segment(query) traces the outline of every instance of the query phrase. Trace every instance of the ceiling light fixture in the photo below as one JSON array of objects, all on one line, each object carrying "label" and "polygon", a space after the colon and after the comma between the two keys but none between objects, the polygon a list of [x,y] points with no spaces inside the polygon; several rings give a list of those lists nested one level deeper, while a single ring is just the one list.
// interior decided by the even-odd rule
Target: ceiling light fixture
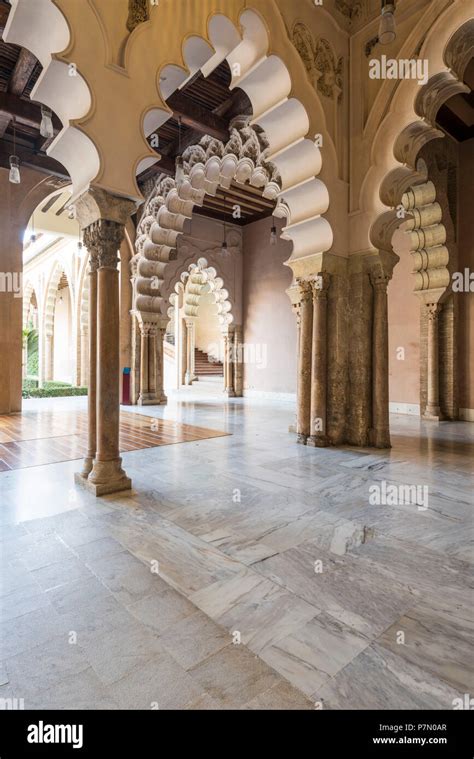
[{"label": "ceiling light fixture", "polygon": [[382,0],[382,6],[378,37],[380,44],[387,45],[395,41],[396,37],[396,24],[394,15],[395,9],[395,3],[388,0]]},{"label": "ceiling light fixture", "polygon": [[52,119],[52,110],[41,104],[41,113],[42,117],[40,127],[40,135],[45,138],[49,139],[54,137],[54,131]]},{"label": "ceiling light fixture", "polygon": [[9,161],[10,165],[9,178],[10,183],[16,184],[20,184],[21,180],[20,173],[20,160],[16,153],[16,121],[13,117],[13,155],[10,156]]}]

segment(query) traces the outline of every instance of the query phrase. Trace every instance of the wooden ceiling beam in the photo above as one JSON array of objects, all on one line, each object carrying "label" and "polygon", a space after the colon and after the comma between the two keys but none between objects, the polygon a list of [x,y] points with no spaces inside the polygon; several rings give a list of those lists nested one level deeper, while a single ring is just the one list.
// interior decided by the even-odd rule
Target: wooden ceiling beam
[{"label": "wooden ceiling beam", "polygon": [[181,117],[182,123],[202,134],[206,134],[226,142],[229,138],[229,134],[226,121],[219,116],[211,112],[194,101],[181,92],[175,92],[167,99],[167,104],[172,110],[175,117]]},{"label": "wooden ceiling beam", "polygon": [[8,85],[8,90],[12,95],[20,96],[24,93],[37,62],[36,58],[31,52],[24,48],[21,48],[19,56]]}]

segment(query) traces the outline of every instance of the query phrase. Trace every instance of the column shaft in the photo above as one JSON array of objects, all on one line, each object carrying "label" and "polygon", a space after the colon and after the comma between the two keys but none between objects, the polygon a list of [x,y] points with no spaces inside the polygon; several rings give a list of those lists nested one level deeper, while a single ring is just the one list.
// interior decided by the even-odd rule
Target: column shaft
[{"label": "column shaft", "polygon": [[87,454],[83,464],[83,468],[79,476],[86,479],[92,471],[97,446],[96,439],[97,423],[96,419],[97,405],[97,277],[98,259],[96,251],[90,250],[89,289],[89,325],[88,336],[89,340],[88,393],[88,441]]},{"label": "column shaft", "polygon": [[316,447],[323,447],[328,444],[327,431],[327,302],[329,282],[329,275],[320,273],[312,283],[313,291],[313,320],[312,343],[311,386],[311,410],[310,433],[307,444]]},{"label": "column shaft", "polygon": [[243,396],[243,331],[241,326],[236,326],[234,333],[234,386],[235,394],[238,398]]},{"label": "column shaft", "polygon": [[439,332],[438,328],[439,320],[439,315],[441,308],[438,303],[427,304],[428,319],[427,372],[427,403],[424,416],[429,419],[439,420],[440,416],[439,393]]},{"label": "column shaft", "polygon": [[[89,329],[84,324],[81,328],[80,339],[80,376],[79,380],[82,387],[87,387],[89,379]],[[91,307],[89,302],[89,309]]]},{"label": "column shaft", "polygon": [[228,397],[235,397],[234,378],[234,330],[229,330],[225,340],[225,391]]},{"label": "column shaft", "polygon": [[378,448],[390,448],[389,409],[389,367],[388,344],[388,310],[387,293],[388,277],[381,275],[372,276],[372,283],[374,292],[373,311],[373,331],[372,354],[373,367],[372,384],[372,444]]},{"label": "column shaft", "polygon": [[310,431],[311,401],[311,370],[313,310],[312,301],[312,290],[310,284],[304,280],[298,283],[301,291],[300,310],[300,347],[298,361],[298,383],[297,406],[297,443],[306,444]]}]

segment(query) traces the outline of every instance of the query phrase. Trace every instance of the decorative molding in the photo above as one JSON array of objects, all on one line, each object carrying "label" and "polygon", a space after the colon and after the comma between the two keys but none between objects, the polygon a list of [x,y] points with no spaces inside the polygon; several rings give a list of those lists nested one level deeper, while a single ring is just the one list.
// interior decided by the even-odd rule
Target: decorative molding
[{"label": "decorative molding", "polygon": [[344,64],[343,57],[337,58],[330,43],[325,39],[321,37],[315,41],[311,32],[305,24],[299,21],[293,26],[292,35],[292,41],[302,59],[311,81],[319,93],[331,99],[341,100],[343,88],[343,70]]}]

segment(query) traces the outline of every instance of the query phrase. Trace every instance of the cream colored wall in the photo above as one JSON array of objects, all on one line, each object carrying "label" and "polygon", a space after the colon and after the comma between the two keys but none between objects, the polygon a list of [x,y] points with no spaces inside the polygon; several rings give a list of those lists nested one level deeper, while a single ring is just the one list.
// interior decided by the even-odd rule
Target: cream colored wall
[{"label": "cream colored wall", "polygon": [[262,358],[266,355],[266,365],[259,366],[254,361],[244,363],[244,390],[266,393],[296,393],[296,319],[285,291],[290,286],[292,279],[291,270],[282,263],[288,259],[291,252],[291,243],[279,239],[278,246],[271,246],[269,240],[272,219],[268,218],[244,227],[244,281],[243,296],[244,306],[243,339],[249,355]]},{"label": "cream colored wall", "polygon": [[[420,372],[419,368],[420,346],[420,306],[418,297],[414,293],[413,259],[404,240],[404,235],[395,233],[393,245],[401,260],[395,267],[388,289],[389,347],[389,399],[391,404],[413,405],[419,407],[420,397]],[[401,412],[408,409],[400,408]]]},{"label": "cream colored wall", "polygon": [[75,343],[72,333],[72,304],[70,288],[66,287],[58,291],[55,307],[54,320],[54,361],[53,380],[67,382],[73,384],[74,380],[73,351],[75,347]]},{"label": "cream colored wall", "polygon": [[[458,218],[459,260],[459,271],[463,273],[465,268],[469,269],[470,273],[474,274],[474,219],[472,198],[473,194],[474,154],[474,138],[459,145],[459,153]],[[468,417],[474,422],[474,292],[464,292],[459,295],[458,365],[459,371],[459,406],[461,410],[471,409],[470,414],[461,412],[462,417]],[[474,288],[474,281],[470,287]]]}]

